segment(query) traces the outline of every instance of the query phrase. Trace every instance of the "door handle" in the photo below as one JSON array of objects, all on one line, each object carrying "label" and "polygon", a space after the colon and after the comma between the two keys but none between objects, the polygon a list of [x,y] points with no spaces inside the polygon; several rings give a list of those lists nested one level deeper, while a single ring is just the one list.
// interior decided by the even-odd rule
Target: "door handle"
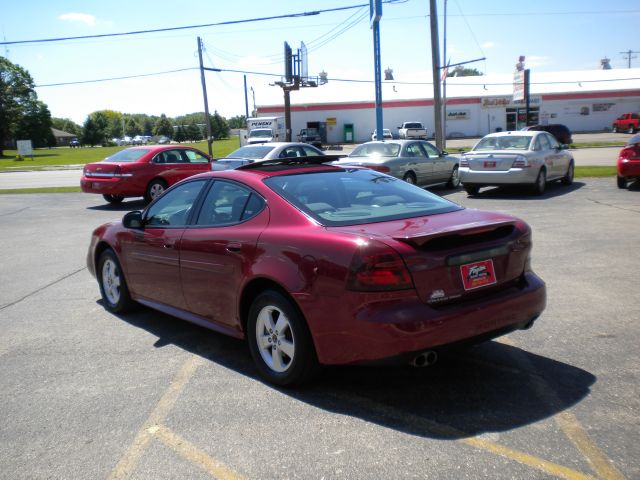
[{"label": "door handle", "polygon": [[242,245],[241,243],[237,242],[230,242],[226,247],[226,249],[228,252],[237,253],[241,251]]}]

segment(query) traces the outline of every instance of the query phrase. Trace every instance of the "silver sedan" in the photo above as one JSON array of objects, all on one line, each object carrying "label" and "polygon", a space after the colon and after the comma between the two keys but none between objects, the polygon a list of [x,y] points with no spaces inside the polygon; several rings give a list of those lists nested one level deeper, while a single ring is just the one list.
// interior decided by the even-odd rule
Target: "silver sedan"
[{"label": "silver sedan", "polygon": [[543,194],[548,181],[560,180],[564,185],[569,185],[573,182],[574,168],[574,160],[572,154],[549,133],[540,131],[511,131],[490,134],[481,139],[470,151],[460,157],[460,179],[468,195],[476,195],[481,187],[526,184],[531,187],[536,194]]},{"label": "silver sedan", "polygon": [[362,144],[355,148],[351,154],[337,163],[341,165],[354,165],[363,166],[404,180],[410,183],[422,186],[445,184],[450,188],[457,188],[460,184],[458,172],[458,158],[450,155],[445,151],[441,151],[429,142],[422,140],[393,140],[391,141],[373,141]]}]

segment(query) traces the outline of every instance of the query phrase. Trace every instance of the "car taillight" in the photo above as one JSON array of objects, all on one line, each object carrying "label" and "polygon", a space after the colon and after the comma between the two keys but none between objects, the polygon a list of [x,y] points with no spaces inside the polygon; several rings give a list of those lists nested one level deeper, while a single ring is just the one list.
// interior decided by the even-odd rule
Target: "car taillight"
[{"label": "car taillight", "polygon": [[367,168],[383,173],[388,173],[392,170],[387,166],[379,165],[366,165],[366,169]]},{"label": "car taillight", "polygon": [[469,167],[469,163],[467,158],[465,157],[460,157],[459,164],[460,167]]},{"label": "car taillight", "polygon": [[411,276],[404,262],[398,253],[390,247],[376,241],[368,241],[361,246],[359,251],[355,254],[350,266],[349,276],[347,282],[347,289],[358,291],[388,291],[409,289],[413,288]]},{"label": "car taillight", "polygon": [[636,144],[623,148],[619,155],[619,159],[621,160],[640,159],[640,144]]},{"label": "car taillight", "polygon": [[116,177],[120,177],[121,175],[121,167],[117,165],[116,165],[113,172],[113,176]]},{"label": "car taillight", "polygon": [[517,156],[513,164],[512,163],[512,168],[530,168],[531,166],[528,162],[527,158],[521,155]]}]

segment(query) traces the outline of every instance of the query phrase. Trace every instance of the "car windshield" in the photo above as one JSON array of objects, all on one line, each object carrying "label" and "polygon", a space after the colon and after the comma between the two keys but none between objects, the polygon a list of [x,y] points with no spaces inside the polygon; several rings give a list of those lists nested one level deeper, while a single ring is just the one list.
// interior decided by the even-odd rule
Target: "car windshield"
[{"label": "car windshield", "polygon": [[354,168],[335,171],[276,176],[268,178],[264,181],[270,188],[324,226],[347,226],[405,219],[451,212],[463,208],[455,204],[425,190],[390,176],[366,169]]},{"label": "car windshield", "polygon": [[528,150],[533,136],[528,136],[511,135],[507,136],[485,137],[474,146],[473,151],[490,150]]},{"label": "car windshield", "polygon": [[229,158],[237,158],[260,159],[266,157],[274,148],[273,146],[261,145],[254,145],[252,146],[245,146],[238,149],[226,156]]},{"label": "car windshield", "polygon": [[105,162],[135,162],[150,151],[149,149],[126,149],[118,152],[108,157],[103,160]]},{"label": "car windshield", "polygon": [[252,129],[249,136],[252,138],[271,138],[273,135],[272,130],[268,129]]},{"label": "car windshield", "polygon": [[357,147],[348,157],[398,157],[401,148],[400,144],[394,143],[366,143]]}]

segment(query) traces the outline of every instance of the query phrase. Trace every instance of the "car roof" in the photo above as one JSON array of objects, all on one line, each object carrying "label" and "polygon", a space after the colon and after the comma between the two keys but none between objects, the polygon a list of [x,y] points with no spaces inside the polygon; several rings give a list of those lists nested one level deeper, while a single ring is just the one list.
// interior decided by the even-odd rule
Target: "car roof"
[{"label": "car roof", "polygon": [[520,130],[518,131],[513,131],[495,132],[490,134],[484,135],[486,136],[482,138],[493,137],[498,137],[519,136],[531,136],[531,137],[542,134],[549,133],[544,131],[530,130]]}]

